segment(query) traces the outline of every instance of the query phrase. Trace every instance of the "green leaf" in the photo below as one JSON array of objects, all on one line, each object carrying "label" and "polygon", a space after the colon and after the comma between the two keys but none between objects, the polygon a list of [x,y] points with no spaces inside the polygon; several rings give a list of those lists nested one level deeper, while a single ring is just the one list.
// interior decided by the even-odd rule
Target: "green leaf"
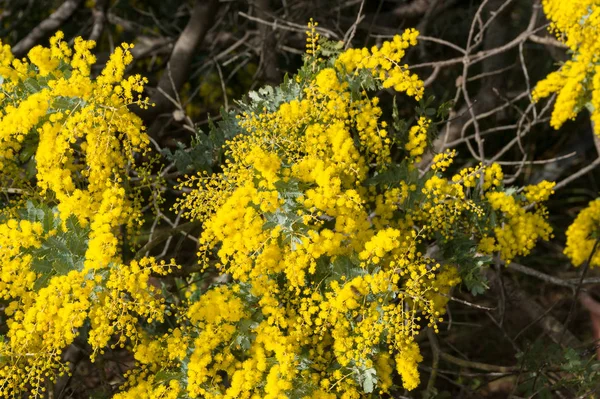
[{"label": "green leaf", "polygon": [[177,371],[171,370],[161,370],[156,373],[154,380],[155,383],[167,383],[173,380],[179,381],[181,382],[185,380],[186,376],[181,370]]},{"label": "green leaf", "polygon": [[32,255],[31,269],[39,274],[34,286],[36,290],[46,286],[50,278],[56,275],[65,275],[74,270],[82,270],[84,264],[88,243],[89,227],[82,227],[75,216],[71,216],[65,221],[64,226],[58,215],[58,211],[54,208],[28,201],[25,207],[17,211],[20,218],[32,222],[41,222],[45,235],[54,232],[44,240],[39,248],[25,248],[22,253]]},{"label": "green leaf", "polygon": [[407,164],[403,162],[403,163],[392,165],[385,170],[381,172],[377,172],[371,177],[367,179],[366,184],[373,186],[378,186],[385,185],[393,187],[399,186],[400,182],[409,180],[410,173]]},{"label": "green leaf", "polygon": [[79,106],[84,106],[86,102],[82,99],[77,97],[67,97],[61,96],[55,98],[52,104],[51,113],[52,111],[56,112],[59,111],[63,112],[69,110],[71,111]]},{"label": "green leaf", "polygon": [[320,37],[319,42],[320,49],[319,51],[320,55],[327,57],[337,57],[342,51],[345,44],[341,41],[333,41],[328,39],[324,37]]},{"label": "green leaf", "polygon": [[22,83],[23,85],[30,94],[36,93],[42,90],[42,88],[38,82],[35,78],[26,78]]},{"label": "green leaf", "polygon": [[452,99],[441,104],[438,108],[437,113],[437,117],[443,120],[447,118],[448,118],[450,112],[453,108],[454,106],[454,102]]},{"label": "green leaf", "polygon": [[377,384],[377,374],[375,368],[361,369],[356,369],[358,376],[358,382],[362,383],[363,391],[366,393],[373,393],[374,389]]}]

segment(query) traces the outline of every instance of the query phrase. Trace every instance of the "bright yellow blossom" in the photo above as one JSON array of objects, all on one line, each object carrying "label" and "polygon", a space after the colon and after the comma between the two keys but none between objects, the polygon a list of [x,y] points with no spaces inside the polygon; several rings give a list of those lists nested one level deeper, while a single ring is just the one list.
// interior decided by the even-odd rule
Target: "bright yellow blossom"
[{"label": "bright yellow blossom", "polygon": [[[567,238],[566,245],[564,252],[571,260],[574,266],[579,266],[590,259],[590,266],[595,267],[600,266],[600,251],[597,243],[600,236],[600,198],[590,202],[588,206],[580,212],[574,221],[567,230],[566,234]],[[592,257],[592,251],[596,246],[596,249]]]}]

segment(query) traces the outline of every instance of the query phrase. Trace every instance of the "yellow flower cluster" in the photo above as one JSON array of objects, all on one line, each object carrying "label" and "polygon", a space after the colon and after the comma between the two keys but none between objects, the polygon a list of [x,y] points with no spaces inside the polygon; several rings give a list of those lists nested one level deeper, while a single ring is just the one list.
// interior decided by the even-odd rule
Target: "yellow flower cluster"
[{"label": "yellow flower cluster", "polygon": [[[600,253],[597,242],[600,235],[600,198],[590,202],[588,206],[580,212],[574,221],[567,230],[566,235],[567,239],[564,254],[570,258],[574,266],[579,266],[590,260],[590,266],[595,267],[600,266]],[[592,257],[592,250],[596,249]]]},{"label": "yellow flower cluster", "polygon": [[374,46],[370,50],[366,48],[358,49],[351,49],[340,55],[336,61],[337,65],[342,65],[348,73],[363,69],[369,70],[375,78],[379,79],[382,83],[384,88],[392,88],[396,91],[401,92],[406,92],[406,94],[418,100],[422,97],[424,90],[423,83],[416,74],[411,74],[408,70],[408,65],[404,65],[400,64],[407,48],[416,45],[419,32],[414,29],[406,29],[403,34],[394,36],[393,40],[384,42],[381,47]]},{"label": "yellow flower cluster", "polygon": [[138,75],[124,78],[124,71],[133,58],[129,50],[132,46],[125,44],[115,50],[98,78],[94,80],[90,75],[90,67],[96,60],[90,51],[96,43],[77,38],[72,51],[63,40],[62,31],[50,39],[50,47],[35,46],[28,54],[29,61],[13,59],[9,48],[4,45],[1,75],[5,78],[0,96],[0,166],[3,181],[19,175],[19,158],[15,156],[22,149],[25,138],[35,136],[39,141],[35,155],[37,174],[37,185],[42,195],[56,200],[62,221],[74,214],[82,225],[91,224],[92,232],[86,268],[102,267],[112,260],[117,261],[117,238],[113,235],[116,227],[135,220],[134,210],[121,186],[121,177],[129,161],[133,161],[133,151],[145,151],[149,142],[140,119],[127,108],[132,104],[147,106],[147,100],[142,99],[141,93],[146,79]]},{"label": "yellow flower cluster", "polygon": [[[10,300],[23,297],[26,293],[32,289],[37,277],[36,273],[32,271],[30,267],[32,259],[31,255],[24,253],[26,249],[33,248],[38,248],[42,245],[42,241],[44,234],[41,223],[24,220],[9,219],[6,223],[0,224],[0,273],[0,298],[4,300]],[[14,305],[11,303],[8,307],[12,313]]]},{"label": "yellow flower cluster", "polygon": [[317,34],[316,28],[319,24],[311,18],[308,24],[308,29],[306,32],[307,38],[306,51],[306,55],[315,57],[320,49],[320,45],[318,43],[320,36],[318,32]]},{"label": "yellow flower cluster", "polygon": [[[268,398],[287,396],[304,385],[311,397],[327,397],[331,394],[347,398],[358,398],[363,389],[353,368],[382,370],[380,390],[389,390],[393,358],[380,352],[379,345],[385,341],[403,361],[396,363],[396,370],[405,377],[404,386],[413,390],[418,384],[417,362],[421,360],[414,338],[420,329],[421,312],[432,327],[437,321],[432,300],[423,297],[428,288],[423,277],[433,280],[437,267],[417,252],[416,239],[408,222],[397,225],[394,220],[397,201],[407,200],[410,184],[379,193],[365,185],[372,160],[384,171],[390,163],[390,143],[377,98],[369,99],[364,91],[358,98],[352,96],[348,81],[358,67],[373,70],[376,66],[346,64],[351,50],[340,56],[335,68],[323,67],[304,86],[302,97],[282,104],[274,112],[244,113],[238,123],[246,132],[228,143],[229,162],[221,180],[229,183],[229,187],[210,182],[220,180],[215,176],[202,176],[192,181],[200,186],[180,204],[205,221],[201,241],[201,256],[208,256],[215,249],[222,268],[249,290],[247,294],[256,299],[262,317],[253,322],[247,360],[239,359],[231,348],[240,318],[254,320],[246,310],[219,310],[218,304],[240,307],[239,293],[223,289],[212,290],[191,306],[188,316],[200,330],[188,368],[188,392],[193,397],[248,397],[253,394]],[[354,266],[368,274],[348,278],[345,273],[328,282],[317,278],[331,262],[350,267],[352,254],[357,254],[361,261]],[[193,321],[208,308],[220,315],[229,314],[235,318],[229,321],[221,316],[209,324]],[[193,210],[208,196],[224,198],[216,209]],[[394,42],[395,54],[387,54],[398,62],[400,46],[408,47],[412,33]],[[419,126],[419,141],[428,122],[424,119]],[[414,97],[420,96],[419,91],[398,87]],[[375,265],[383,269],[378,273],[370,273]],[[304,370],[300,366],[303,361],[312,364]],[[420,81],[406,77],[418,88]],[[222,375],[226,375],[231,386],[224,384]],[[212,298],[227,293],[231,298]],[[370,215],[372,206],[377,209],[377,215]],[[372,62],[383,62],[378,54]]]},{"label": "yellow flower cluster", "polygon": [[112,347],[129,342],[135,346],[139,338],[138,324],[141,317],[149,323],[154,320],[163,321],[166,313],[166,307],[158,289],[150,284],[150,273],[166,275],[172,264],[158,263],[152,258],[145,258],[137,262],[133,261],[128,265],[113,265],[109,270],[108,266],[98,274],[91,274],[83,270],[73,270],[64,275],[56,275],[50,278],[47,286],[35,291],[32,286],[37,275],[29,268],[24,272],[35,277],[26,281],[27,289],[19,298],[12,301],[7,309],[8,341],[0,347],[3,358],[0,364],[0,394],[11,392],[22,392],[32,388],[34,394],[39,394],[46,377],[53,379],[56,373],[68,372],[68,368],[61,363],[61,353],[79,334],[79,330],[88,319],[91,323],[88,341],[94,352],[92,359],[105,348],[113,337],[117,338]]},{"label": "yellow flower cluster", "polygon": [[151,272],[158,276],[167,274],[172,264],[158,263],[152,258],[144,258],[139,261],[133,261],[126,265],[119,265],[113,268],[105,279],[99,273],[95,278],[96,284],[101,284],[103,289],[97,296],[96,300],[89,310],[89,317],[91,325],[88,342],[91,346],[94,352],[90,359],[94,360],[97,352],[103,353],[103,348],[107,347],[112,337],[118,336],[117,343],[110,344],[112,348],[119,346],[124,347],[126,342],[132,342],[135,346],[139,339],[138,323],[140,318],[148,323],[155,321],[163,322],[166,312],[164,300],[160,295],[160,289],[152,284]]},{"label": "yellow flower cluster", "polygon": [[44,387],[45,377],[53,372],[64,373],[69,369],[61,363],[61,355],[64,348],[74,340],[87,317],[87,311],[91,305],[90,295],[94,287],[93,281],[86,280],[85,273],[72,271],[65,275],[53,277],[48,285],[35,293],[30,292],[11,304],[16,305],[11,309],[12,317],[7,321],[8,329],[7,337],[8,341],[1,349],[3,358],[0,364],[0,394],[8,396],[10,392],[25,392],[31,384],[32,395],[39,395]]},{"label": "yellow flower cluster", "polygon": [[[177,205],[189,217],[202,221],[198,262],[226,274],[210,284],[196,284],[196,273],[187,282],[173,277],[173,288],[183,294],[170,300],[158,279],[168,274],[174,265],[148,258],[123,262],[119,228],[128,223],[135,208],[123,185],[134,151],[146,151],[148,141],[140,121],[126,107],[131,104],[147,105],[141,97],[143,77],[124,77],[125,66],[132,60],[127,44],[117,48],[97,79],[90,78],[93,42],[76,39],[72,50],[57,33],[49,48],[35,47],[27,60],[15,60],[6,46],[0,47],[0,73],[5,79],[0,100],[0,162],[3,179],[16,177],[29,136],[39,140],[35,155],[38,197],[56,207],[43,216],[22,217],[22,200],[0,213],[0,298],[6,301],[7,339],[0,342],[0,397],[26,392],[37,397],[56,375],[70,372],[59,357],[88,324],[87,342],[94,362],[107,347],[128,348],[136,362],[116,398],[282,398],[351,399],[392,393],[398,380],[409,391],[420,385],[419,363],[423,360],[417,337],[425,327],[437,332],[453,288],[461,282],[461,262],[451,256],[439,260],[427,255],[431,244],[460,248],[470,245],[473,261],[481,259],[474,251],[497,252],[507,261],[531,251],[536,239],[550,236],[543,203],[552,192],[553,184],[544,182],[512,196],[503,191],[501,168],[497,164],[461,169],[451,179],[443,176],[456,154],[452,151],[436,156],[431,170],[421,174],[414,165],[425,151],[430,120],[419,116],[403,147],[392,141],[377,97],[371,97],[364,87],[393,88],[417,100],[423,96],[423,83],[400,62],[409,46],[416,44],[417,31],[410,29],[378,48],[343,51],[336,59],[322,60],[315,25],[311,23],[305,67],[279,98],[240,104],[243,108],[234,124],[238,134],[226,143],[226,160],[217,174],[202,173],[181,184],[193,188]],[[57,261],[46,274],[38,270],[50,243],[77,229],[85,244],[70,266]]]},{"label": "yellow flower cluster", "polygon": [[457,153],[455,149],[449,150],[449,149],[444,152],[435,155],[432,161],[431,169],[435,171],[443,172],[447,170],[452,164],[455,157]]},{"label": "yellow flower cluster", "polygon": [[535,102],[554,93],[557,93],[556,101],[550,123],[557,130],[566,120],[574,118],[585,105],[590,109],[595,133],[600,136],[600,66],[596,55],[600,53],[600,2],[596,0],[574,0],[570,1],[554,0],[543,0],[542,4],[546,15],[551,22],[550,30],[554,32],[559,40],[566,44],[573,54],[572,58],[564,63],[559,70],[551,73],[543,80],[537,84],[533,92]]},{"label": "yellow flower cluster", "polygon": [[[493,187],[499,187],[502,183],[504,177],[500,164],[494,163],[486,168],[484,174],[484,178],[483,189],[487,190]],[[550,185],[552,183],[544,182],[543,187]],[[527,199],[531,202],[537,202],[533,200]]]},{"label": "yellow flower cluster", "polygon": [[424,117],[420,117],[418,121],[417,125],[413,126],[409,131],[409,136],[407,144],[406,142],[405,148],[409,153],[410,157],[414,158],[414,163],[419,163],[427,145],[427,133],[429,125],[431,121]]},{"label": "yellow flower cluster", "polygon": [[140,398],[155,399],[178,399],[182,393],[180,382],[174,379],[169,381],[166,383],[161,383],[160,381],[156,381],[154,376],[150,375],[147,380],[141,380],[132,388],[124,392],[118,393],[112,397],[115,399],[136,399]]},{"label": "yellow flower cluster", "polygon": [[[69,370],[61,361],[62,352],[79,336],[84,323],[91,325],[88,342],[93,350],[92,359],[108,345],[136,345],[140,339],[140,323],[162,322],[168,313],[160,287],[152,279],[169,271],[171,266],[150,258],[123,264],[121,260],[120,227],[132,225],[136,218],[136,205],[130,200],[123,183],[135,151],[146,151],[149,142],[141,120],[127,108],[134,103],[143,107],[148,105],[141,95],[145,79],[139,76],[124,77],[125,69],[133,58],[126,43],[116,49],[97,78],[91,76],[90,67],[97,60],[91,52],[96,43],[76,38],[72,49],[63,39],[63,34],[59,32],[50,39],[50,47],[35,46],[24,59],[14,59],[8,45],[0,45],[0,75],[3,79],[0,92],[0,180],[6,184],[30,186],[36,204],[30,203],[24,208],[24,200],[17,198],[0,212],[0,297],[6,304],[2,311],[8,330],[0,348],[0,396],[7,397],[26,393],[33,397],[41,395],[48,383]],[[23,163],[28,161],[32,153],[36,172],[36,182],[23,181]],[[68,243],[81,248],[82,254],[59,253],[67,250],[68,234],[78,234],[76,243]],[[35,207],[40,204],[53,206],[46,211]],[[175,397],[178,390],[171,384]]]},{"label": "yellow flower cluster", "polygon": [[[287,397],[356,399],[371,392],[390,392],[395,371],[408,391],[420,385],[418,365],[423,359],[415,337],[427,326],[436,331],[453,288],[461,281],[459,267],[443,264],[425,255],[426,245],[437,240],[451,242],[456,237],[469,237],[475,248],[480,240],[493,240],[490,252],[497,251],[507,260],[528,253],[537,237],[547,238],[550,230],[540,201],[547,199],[552,187],[545,183],[525,190],[529,199],[518,200],[502,191],[503,172],[498,164],[462,169],[450,180],[440,174],[451,164],[455,151],[436,156],[433,171],[420,178],[413,164],[425,150],[429,119],[422,117],[410,131],[406,158],[398,165],[392,161],[392,146],[377,98],[369,98],[366,91],[352,92],[352,82],[362,79],[360,69],[378,78],[381,87],[393,87],[416,98],[422,97],[422,83],[397,64],[410,44],[415,44],[417,32],[411,29],[379,48],[343,51],[333,63],[307,59],[307,70],[295,80],[302,87],[297,97],[270,107],[263,106],[240,113],[237,122],[241,132],[226,144],[227,160],[220,175],[201,174],[182,184],[193,189],[177,206],[203,223],[199,253],[201,265],[215,265],[234,280],[231,284],[211,288],[189,303],[182,325],[192,341],[193,351],[186,363],[187,393],[192,397],[215,398]],[[379,184],[375,179],[398,170],[405,171],[393,183]],[[495,225],[485,213],[490,207],[499,211]],[[527,241],[520,235],[514,243],[509,234],[528,234]],[[148,355],[159,363],[165,354]],[[534,211],[525,209],[535,201]],[[515,251],[515,243],[524,245]]]},{"label": "yellow flower cluster", "polygon": [[[505,220],[503,224],[494,228],[496,242],[494,246],[488,238],[480,249],[484,252],[490,253],[494,251],[499,251],[502,258],[508,263],[515,257],[528,254],[534,246],[538,239],[548,240],[551,236],[552,230],[546,220],[547,211],[541,202],[546,201],[553,192],[554,182],[543,181],[539,184],[525,187],[525,198],[520,201],[504,192],[488,192],[486,197],[492,209],[500,213]],[[524,209],[529,205],[534,205],[535,211],[530,213]]]}]

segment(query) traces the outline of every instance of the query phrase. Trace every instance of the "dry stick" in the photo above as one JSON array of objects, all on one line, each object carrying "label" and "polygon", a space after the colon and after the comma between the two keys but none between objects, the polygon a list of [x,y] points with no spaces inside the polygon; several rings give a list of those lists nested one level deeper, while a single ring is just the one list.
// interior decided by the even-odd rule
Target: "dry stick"
[{"label": "dry stick", "polygon": [[452,301],[453,301],[464,304],[464,305],[475,308],[488,311],[496,309],[476,304],[457,298],[450,295],[439,292],[438,295],[448,298]]},{"label": "dry stick", "polygon": [[372,33],[373,27],[375,23],[378,19],[380,15],[384,0],[379,0],[378,5],[375,12],[373,17],[369,25],[365,35],[365,40],[363,44],[363,47],[367,47],[369,40],[372,36]]},{"label": "dry stick", "polygon": [[442,68],[435,67],[434,69],[428,78],[423,82],[423,86],[426,87],[428,87],[437,77],[438,76],[441,69]]},{"label": "dry stick", "polygon": [[226,87],[225,81],[223,75],[222,70],[218,62],[215,61],[214,63],[219,75],[221,85],[221,89],[223,93],[223,97],[224,105],[225,112],[229,112],[229,105]]},{"label": "dry stick", "polygon": [[512,339],[516,341],[519,337],[520,336],[532,326],[536,324],[545,317],[550,314],[550,313],[559,302],[558,301],[553,304],[543,313],[533,320],[518,332]]},{"label": "dry stick", "polygon": [[[600,284],[600,277],[592,277],[584,279],[583,284],[586,285],[596,284]],[[579,279],[567,279],[566,281],[575,285],[578,283]]]},{"label": "dry stick", "polygon": [[165,231],[158,232],[155,237],[136,252],[133,259],[140,259],[145,256],[146,253],[161,243],[169,239],[169,238],[177,233],[181,234],[186,237],[188,237],[191,230],[199,226],[198,222],[186,222],[188,223],[181,224],[173,228],[168,229]]},{"label": "dry stick", "polygon": [[470,98],[466,85],[466,78],[465,78],[468,74],[468,70],[469,64],[465,56],[465,60],[463,66],[463,73],[461,81],[461,88],[465,102],[468,108],[475,131],[475,139],[478,146],[478,153],[476,154],[470,143],[470,141],[466,141],[467,146],[474,158],[482,162],[485,162],[484,145],[480,133],[479,123],[477,121],[475,113],[473,109],[473,103]]},{"label": "dry stick", "polygon": [[[183,128],[191,132],[192,133],[196,133],[193,122],[185,112],[185,110],[180,101],[179,96],[177,96],[177,99],[174,99],[167,93],[159,87],[158,91],[171,101],[172,104],[177,108],[178,114],[178,118],[174,116],[174,119],[178,121],[184,120]],[[161,151],[160,147],[156,141],[151,138],[155,146],[159,152]]]},{"label": "dry stick", "polygon": [[[458,371],[449,370],[440,368],[438,368],[438,372],[441,376],[444,374],[467,377],[500,377],[515,374],[517,372],[466,372],[462,370]],[[419,366],[426,370],[431,372],[432,369],[430,367],[419,365]]]},{"label": "dry stick", "polygon": [[[471,114],[475,131],[475,138],[478,145],[478,152],[480,162],[485,162],[484,153],[483,141],[481,138],[478,124],[473,110],[471,110]],[[533,6],[532,14],[525,32],[531,32],[534,30],[539,10],[538,4]],[[469,102],[468,93],[466,88],[467,72],[468,63],[465,59],[464,64],[464,69],[462,83],[465,101]],[[495,18],[499,13],[510,1],[503,4],[495,15],[491,19]],[[471,146],[469,141],[466,141],[467,145],[476,159],[477,158]],[[520,135],[518,131],[517,136],[517,142],[521,148]],[[520,123],[525,119],[526,112],[521,119]],[[461,133],[461,137],[464,137],[464,128]],[[526,130],[527,132],[531,128],[530,124]],[[488,21],[484,26],[488,26]]]},{"label": "dry stick", "polygon": [[519,367],[515,366],[500,366],[479,362],[462,359],[444,352],[440,348],[436,336],[429,328],[427,332],[434,354],[434,359],[436,351],[440,358],[454,364],[462,367],[471,368],[487,371],[508,373],[518,371]]},{"label": "dry stick", "polygon": [[[476,115],[475,120],[480,120],[488,117],[493,116],[503,109],[510,107],[516,102],[529,95],[525,90],[523,92],[511,99],[505,99],[504,103],[488,111],[480,113]],[[466,132],[466,129],[474,123],[474,119],[470,119],[466,121],[461,130],[461,137],[460,142],[457,140],[451,143],[457,142],[459,143],[463,142],[466,137],[463,137]],[[474,135],[468,137],[473,138],[476,136]]]},{"label": "dry stick", "polygon": [[576,288],[571,306],[569,312],[565,321],[562,333],[560,337],[559,344],[561,343],[567,330],[569,324],[571,320],[581,289],[586,275],[589,269],[589,267],[595,253],[599,243],[600,243],[600,238],[595,240],[593,247],[590,254],[583,267],[579,281]]},{"label": "dry stick", "polygon": [[426,390],[427,393],[432,393],[435,385],[435,382],[438,371],[439,366],[440,350],[438,342],[432,329],[428,327],[427,332],[427,336],[429,341],[432,348],[432,352],[433,358],[431,371]]},{"label": "dry stick", "polygon": [[[444,131],[434,143],[434,152],[443,152],[448,142],[455,141],[458,134],[464,138],[465,130],[470,126],[475,125],[479,155],[475,150],[470,142],[466,141],[470,151],[479,160],[483,151],[483,142],[477,121],[482,118],[473,108],[483,109],[488,108],[491,104],[486,106],[487,102],[480,102],[481,98],[485,101],[486,96],[481,97],[485,90],[481,89],[477,97],[471,100],[466,88],[466,83],[469,79],[467,72],[474,63],[497,55],[518,44],[518,40],[497,47],[487,40],[486,45],[492,44],[487,48],[472,55],[472,51],[479,45],[479,41],[472,41],[478,27],[484,30],[488,28],[492,22],[498,23],[496,17],[510,4],[511,0],[500,5],[494,14],[489,19],[489,24],[481,21],[481,14],[488,5],[489,0],[481,3],[469,32],[466,49],[462,51],[464,55],[453,59],[448,64],[444,61],[420,64],[416,66],[432,66],[438,68],[459,63],[463,63],[463,73],[457,80],[457,90],[454,101],[456,105],[461,96],[465,97],[466,104],[463,108],[468,112],[469,118],[462,118],[457,127],[451,129],[449,121]],[[427,170],[433,154],[428,152],[419,167]],[[484,71],[484,75],[476,77],[492,76],[502,71]],[[482,37],[481,31],[476,34],[478,39]],[[519,36],[525,38],[526,30]],[[462,138],[459,142],[466,142]],[[488,114],[494,115],[495,111]],[[494,83],[488,83],[489,87]],[[505,104],[502,108],[509,106]]]},{"label": "dry stick", "polygon": [[[472,42],[475,29],[475,20],[479,20],[482,11],[489,1],[490,0],[484,0],[481,4],[476,13],[477,18],[475,18],[472,24],[468,35],[467,44],[464,57],[462,58],[463,68],[462,76],[460,81],[461,83],[461,90],[473,123],[475,130],[475,136],[479,152],[479,157],[478,159],[468,140],[466,143],[469,149],[475,158],[480,160],[483,162],[485,159],[483,142],[480,136],[480,131],[478,122],[477,122],[475,113],[473,109],[473,104],[467,91],[466,82],[468,74],[468,69],[470,65],[469,59],[469,55],[474,47],[475,46]],[[479,35],[483,36],[483,28],[480,29]]]},{"label": "dry stick", "polygon": [[[517,143],[519,142],[520,138],[526,135],[529,131],[532,125],[529,123],[523,131],[520,131],[520,126],[517,132],[517,137],[514,138],[499,151],[498,151],[490,161],[491,162],[495,162],[500,158],[508,151]],[[542,117],[550,108],[551,101],[549,101],[543,109],[538,113],[538,117]],[[518,126],[522,125],[523,116],[522,118],[521,116]],[[527,91],[522,94],[528,95]]]},{"label": "dry stick", "polygon": [[[466,54],[466,50],[457,45],[448,41],[441,39],[429,36],[419,35],[418,38],[419,41],[428,41],[444,45],[457,51],[463,54]],[[390,35],[373,35],[376,37],[392,38],[394,36]]]},{"label": "dry stick", "polygon": [[561,286],[570,288],[574,290],[575,288],[575,284],[569,282],[559,278],[543,273],[523,265],[513,262],[504,265],[508,268],[539,279],[553,284]]},{"label": "dry stick", "polygon": [[473,40],[478,44],[482,43],[483,39],[483,34],[485,31],[491,24],[494,20],[496,18],[507,8],[509,7],[514,0],[507,0],[499,7],[495,11],[491,12],[491,17],[487,19]]},{"label": "dry stick", "polygon": [[[537,32],[547,27],[545,26],[541,26],[530,31],[526,30],[514,39],[506,44],[493,49],[480,51],[472,55],[468,56],[468,61],[471,65],[477,63],[495,55],[499,54],[518,46],[522,41],[526,40]],[[409,66],[409,69],[416,69],[418,68],[438,66],[443,67],[455,65],[463,63],[465,57],[452,58],[452,59],[437,61],[433,61]]]},{"label": "dry stick", "polygon": [[[278,67],[277,43],[274,29],[264,24],[258,24],[258,28],[260,35],[261,44],[259,65],[256,73],[261,75],[265,82],[271,85],[277,85],[281,79],[281,74]],[[272,11],[270,5],[270,0],[255,0],[255,10],[257,17],[264,19],[271,15]],[[219,68],[218,64],[215,65]]]},{"label": "dry stick", "polygon": [[592,163],[566,178],[559,182],[555,185],[554,190],[557,190],[565,186],[580,177],[591,171],[597,167],[600,163],[600,157],[596,158]]},{"label": "dry stick", "polygon": [[[532,99],[531,92],[531,87],[529,75],[527,68],[527,66],[524,58],[523,47],[524,42],[523,42],[519,44],[519,56],[520,62],[525,79],[527,91],[529,94],[529,98],[531,103],[534,104],[533,97]],[[534,105],[533,109],[534,119],[538,118],[537,117],[537,110]]]},{"label": "dry stick", "polygon": [[397,7],[390,12],[399,18],[412,18],[420,16],[425,14],[429,10],[431,6],[429,0],[418,0],[408,3],[410,4],[401,5]]},{"label": "dry stick", "polygon": [[169,55],[171,51],[174,39],[169,37],[156,37],[143,35],[139,35],[136,40],[135,47],[130,51],[135,60],[147,57],[155,57],[159,54]]},{"label": "dry stick", "polygon": [[366,0],[362,0],[359,9],[356,20],[344,36],[343,41],[345,43],[344,48],[346,50],[350,47],[352,39],[354,38],[358,24],[362,21],[363,17],[362,13],[365,1]]},{"label": "dry stick", "polygon": [[23,56],[41,39],[48,34],[56,30],[69,18],[70,18],[82,2],[81,0],[67,0],[52,14],[33,29],[26,37],[19,41],[16,45],[12,47],[12,51],[15,57],[19,58]]},{"label": "dry stick", "polygon": [[503,336],[511,345],[516,353],[522,352],[521,351],[521,350],[515,341],[510,336],[504,327],[504,326],[499,323],[490,312],[486,312],[485,314],[494,324],[501,332]]},{"label": "dry stick", "polygon": [[97,42],[101,37],[104,29],[107,17],[106,16],[106,12],[109,5],[109,0],[96,0],[96,3],[92,12],[93,14],[93,23],[92,30],[90,34],[89,39]]},{"label": "dry stick", "polygon": [[[302,25],[279,19],[275,19],[275,22],[266,21],[260,18],[249,15],[243,12],[239,12],[238,14],[246,19],[270,26],[275,29],[279,28],[280,29],[296,32],[305,33],[307,29],[305,25]],[[328,29],[326,29],[318,25],[315,29],[321,35],[331,39],[331,38],[339,40],[339,36],[334,32]]]},{"label": "dry stick", "polygon": [[486,371],[507,373],[514,372],[518,370],[518,366],[500,366],[484,363],[472,361],[465,360],[446,353],[441,351],[440,356],[442,359],[454,364],[462,367],[473,368]]},{"label": "dry stick", "polygon": [[[161,89],[172,97],[175,97],[177,92],[181,89],[188,77],[192,58],[198,45],[202,42],[208,31],[215,21],[215,16],[219,6],[219,0],[196,0],[189,21],[181,34],[175,44],[169,60],[167,71],[162,74],[158,86]],[[147,123],[154,120],[157,115],[167,112],[172,108],[172,104],[167,97],[157,90],[150,100],[156,106],[146,110],[140,110],[139,112]],[[151,137],[157,138],[160,128],[155,122],[148,132]]]},{"label": "dry stick", "polygon": [[474,76],[468,78],[467,81],[470,82],[478,80],[487,77],[503,73],[504,72],[508,71],[513,68],[517,64],[515,63],[499,69],[487,72],[483,72]]},{"label": "dry stick", "polygon": [[[524,148],[522,143],[521,138],[531,130],[533,122],[528,118],[528,115],[531,110],[534,110],[534,122],[537,118],[537,114],[534,103],[530,101],[530,103],[524,111],[515,105],[510,104],[512,108],[517,111],[520,115],[517,124],[517,133],[515,138],[511,143],[510,147],[505,147],[495,155],[494,160],[497,160],[506,151],[514,145],[514,143],[517,143],[523,157],[521,164],[521,168],[522,168],[527,157],[527,153]],[[493,90],[496,95],[501,98],[505,98],[499,91],[494,88]],[[526,89],[525,92],[529,97],[529,89]]]},{"label": "dry stick", "polygon": [[529,40],[536,43],[546,45],[548,45],[564,49],[567,49],[568,47],[567,45],[554,38],[550,36],[547,36],[543,37],[535,35],[531,35],[528,39]]},{"label": "dry stick", "polygon": [[[505,278],[502,282],[498,281],[495,275],[490,273],[491,279],[495,279],[497,284],[503,284],[506,295],[517,307],[521,309],[532,319],[537,319],[539,315],[544,314],[545,309],[540,305],[515,283]],[[539,321],[539,325],[552,340],[558,344],[569,347],[577,347],[581,346],[581,342],[570,332],[553,316],[549,314]],[[566,340],[561,341],[561,332],[564,331],[564,337]]]}]

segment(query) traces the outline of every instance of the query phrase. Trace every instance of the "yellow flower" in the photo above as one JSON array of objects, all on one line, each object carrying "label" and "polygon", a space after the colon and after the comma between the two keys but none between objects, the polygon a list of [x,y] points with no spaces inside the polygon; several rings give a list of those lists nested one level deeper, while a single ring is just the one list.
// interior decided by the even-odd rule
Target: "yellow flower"
[{"label": "yellow flower", "polygon": [[427,132],[431,121],[424,117],[420,117],[418,121],[416,126],[410,127],[408,141],[405,146],[405,148],[409,153],[411,158],[414,158],[414,162],[417,163],[421,161],[421,156],[424,152],[427,145]]},{"label": "yellow flower", "polygon": [[564,122],[575,117],[585,104],[586,98],[591,100],[589,104],[595,133],[600,136],[600,79],[600,66],[597,61],[597,55],[600,50],[599,34],[600,30],[600,5],[597,0],[575,0],[566,2],[559,0],[543,0],[542,3],[545,14],[551,22],[549,29],[556,34],[557,38],[569,47],[573,54],[572,58],[564,63],[559,70],[551,73],[544,79],[538,83],[532,93],[534,101],[547,97],[553,93],[557,94],[556,100],[550,122],[551,126],[558,130]]},{"label": "yellow flower", "polygon": [[[600,198],[590,202],[588,206],[579,213],[574,221],[567,230],[566,234],[567,240],[564,252],[571,260],[574,266],[580,266],[590,258],[593,249],[596,245],[600,231]],[[590,266],[595,267],[600,266],[600,252],[597,247],[590,261]]]}]

